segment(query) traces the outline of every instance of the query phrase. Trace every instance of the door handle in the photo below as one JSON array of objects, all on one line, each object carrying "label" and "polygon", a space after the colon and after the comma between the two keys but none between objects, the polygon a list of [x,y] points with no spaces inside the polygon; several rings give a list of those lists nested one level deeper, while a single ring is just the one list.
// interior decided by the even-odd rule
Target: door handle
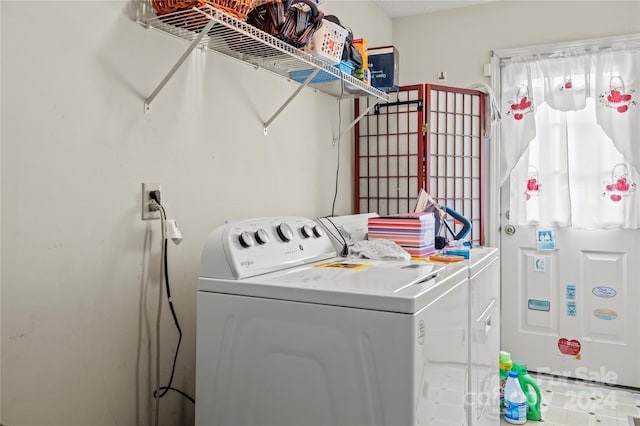
[{"label": "door handle", "polygon": [[515,234],[516,232],[516,227],[512,225],[507,225],[505,228],[505,233],[510,236]]}]

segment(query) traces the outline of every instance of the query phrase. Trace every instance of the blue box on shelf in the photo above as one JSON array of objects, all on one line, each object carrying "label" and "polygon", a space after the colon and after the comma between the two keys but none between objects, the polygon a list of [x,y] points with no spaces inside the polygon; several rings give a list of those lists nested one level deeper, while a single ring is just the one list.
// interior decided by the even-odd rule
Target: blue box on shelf
[{"label": "blue box on shelf", "polygon": [[[304,82],[314,69],[308,69],[295,71],[290,72],[290,77],[294,80],[298,82]],[[331,81],[339,79],[332,74],[325,72],[321,70],[311,81],[310,83],[318,83]],[[350,75],[354,68],[349,62],[342,61],[334,66],[346,74]]]}]

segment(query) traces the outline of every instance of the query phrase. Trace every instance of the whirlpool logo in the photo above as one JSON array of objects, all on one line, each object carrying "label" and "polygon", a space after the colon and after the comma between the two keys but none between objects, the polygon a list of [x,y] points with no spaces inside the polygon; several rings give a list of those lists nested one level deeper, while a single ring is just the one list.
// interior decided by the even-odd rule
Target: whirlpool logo
[{"label": "whirlpool logo", "polygon": [[303,245],[299,245],[297,246],[299,247],[288,250],[283,254],[288,255],[292,255],[296,254],[300,251],[304,251],[304,247]]},{"label": "whirlpool logo", "polygon": [[240,265],[246,268],[248,268],[255,263],[253,262],[255,261],[249,260],[241,262],[240,261]]}]

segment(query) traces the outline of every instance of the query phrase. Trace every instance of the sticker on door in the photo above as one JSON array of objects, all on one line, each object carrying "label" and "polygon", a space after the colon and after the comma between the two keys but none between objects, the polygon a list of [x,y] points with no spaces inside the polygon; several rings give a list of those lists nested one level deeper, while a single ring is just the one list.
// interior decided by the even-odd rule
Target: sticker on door
[{"label": "sticker on door", "polygon": [[534,272],[542,272],[542,273],[546,272],[546,258],[544,257],[535,257],[534,260]]},{"label": "sticker on door", "polygon": [[580,341],[574,339],[570,340],[566,338],[562,338],[558,340],[557,346],[561,354],[566,355],[572,356],[576,359],[580,359],[581,344]]},{"label": "sticker on door", "polygon": [[597,286],[592,289],[592,293],[597,297],[604,298],[611,298],[615,297],[617,293],[616,290],[610,287],[606,286]]},{"label": "sticker on door", "polygon": [[528,309],[531,310],[549,312],[550,310],[550,301],[532,299],[528,299]]},{"label": "sticker on door", "polygon": [[537,250],[542,251],[548,251],[556,249],[556,233],[554,229],[540,228],[536,230],[536,234]]},{"label": "sticker on door", "polygon": [[614,311],[609,309],[599,308],[593,311],[594,316],[602,320],[615,320],[618,316],[618,314]]}]

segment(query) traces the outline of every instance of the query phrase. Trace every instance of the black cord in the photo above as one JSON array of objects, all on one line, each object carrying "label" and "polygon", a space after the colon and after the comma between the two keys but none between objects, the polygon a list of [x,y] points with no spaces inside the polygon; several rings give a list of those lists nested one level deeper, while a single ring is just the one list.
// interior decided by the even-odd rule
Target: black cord
[{"label": "black cord", "polygon": [[[164,270],[165,286],[169,307],[177,330],[179,335],[178,341],[175,352],[169,381],[167,386],[162,386],[155,390],[153,394],[153,398],[162,398],[170,390],[174,391],[182,395],[190,401],[195,404],[195,399],[184,392],[178,389],[172,387],[178,355],[183,335],[171,297],[170,282],[169,283],[167,245],[168,241],[165,237],[164,243]],[[164,207],[158,202],[154,200],[157,203],[166,224],[166,213]],[[159,396],[158,391],[162,391]]]},{"label": "black cord", "polygon": [[343,242],[343,249],[341,253],[342,258],[343,257],[347,257],[347,256],[349,252],[348,244],[344,236],[340,231],[338,227],[335,224],[330,218],[325,216],[323,219],[327,220],[335,229],[342,240]]},{"label": "black cord", "polygon": [[[166,394],[166,390],[171,390],[176,392],[180,394],[194,404],[195,404],[195,399],[189,395],[182,391],[178,389],[171,387],[162,386],[157,390],[161,390],[164,389]],[[156,397],[155,394],[157,392],[154,392],[154,397]]]},{"label": "black cord", "polygon": [[[335,188],[333,201],[332,205],[331,216],[335,216],[335,207],[338,191],[338,182],[340,166],[340,153],[341,131],[342,127],[341,104],[341,97],[338,101],[338,106],[339,120],[338,131],[337,150],[338,154],[337,163],[335,183]],[[342,91],[344,88],[344,82],[342,85]]]}]

